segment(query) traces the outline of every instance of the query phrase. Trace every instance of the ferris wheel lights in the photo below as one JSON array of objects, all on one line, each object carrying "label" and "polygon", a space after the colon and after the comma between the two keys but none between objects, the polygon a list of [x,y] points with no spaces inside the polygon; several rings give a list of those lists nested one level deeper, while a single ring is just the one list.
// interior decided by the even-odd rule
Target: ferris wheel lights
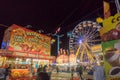
[{"label": "ferris wheel lights", "polygon": [[92,21],[87,21],[88,23],[92,23]]},{"label": "ferris wheel lights", "polygon": [[[69,44],[70,49],[70,53],[72,51],[77,54],[75,55],[79,58],[76,59],[79,59],[79,62],[82,61],[88,61],[86,60],[94,61],[94,60],[89,47],[93,46],[94,45],[99,43],[101,41],[96,40],[96,38],[99,38],[100,34],[99,36],[99,31],[101,27],[102,26],[97,23],[98,22],[89,21],[84,21],[80,23],[74,28],[74,30],[72,32],[69,42],[70,46]],[[78,63],[78,60],[76,60],[77,61]]]},{"label": "ferris wheel lights", "polygon": [[86,21],[83,21],[83,25],[86,24]]},{"label": "ferris wheel lights", "polygon": [[93,25],[93,28],[96,28],[97,26],[98,25]]},{"label": "ferris wheel lights", "polygon": [[82,29],[82,27],[78,27],[78,29]]},{"label": "ferris wheel lights", "polygon": [[79,24],[76,26],[80,27],[83,25]]},{"label": "ferris wheel lights", "polygon": [[95,22],[91,23],[94,25],[97,23]]},{"label": "ferris wheel lights", "polygon": [[100,29],[97,29],[97,31],[100,31]]},{"label": "ferris wheel lights", "polygon": [[102,27],[98,25],[97,28],[101,28]]},{"label": "ferris wheel lights", "polygon": [[89,27],[93,25],[91,24],[90,22],[88,25]]},{"label": "ferris wheel lights", "polygon": [[79,40],[79,44],[83,43],[82,42],[82,40]]},{"label": "ferris wheel lights", "polygon": [[83,25],[83,27],[86,27],[88,25]]}]

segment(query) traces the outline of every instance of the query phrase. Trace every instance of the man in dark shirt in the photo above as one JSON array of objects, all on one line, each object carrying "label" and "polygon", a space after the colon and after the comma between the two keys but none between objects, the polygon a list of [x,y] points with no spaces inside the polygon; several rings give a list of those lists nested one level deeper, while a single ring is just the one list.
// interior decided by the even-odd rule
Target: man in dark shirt
[{"label": "man in dark shirt", "polygon": [[80,66],[77,66],[76,70],[79,74],[81,79],[82,79],[82,74],[83,70],[82,66],[78,65]]}]

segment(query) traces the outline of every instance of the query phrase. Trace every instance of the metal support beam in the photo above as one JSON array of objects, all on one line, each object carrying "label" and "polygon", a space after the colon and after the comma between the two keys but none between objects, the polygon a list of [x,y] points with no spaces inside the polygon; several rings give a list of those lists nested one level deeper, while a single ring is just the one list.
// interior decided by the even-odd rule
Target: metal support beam
[{"label": "metal support beam", "polygon": [[115,2],[117,9],[117,11],[120,15],[120,4],[119,0],[115,0]]}]

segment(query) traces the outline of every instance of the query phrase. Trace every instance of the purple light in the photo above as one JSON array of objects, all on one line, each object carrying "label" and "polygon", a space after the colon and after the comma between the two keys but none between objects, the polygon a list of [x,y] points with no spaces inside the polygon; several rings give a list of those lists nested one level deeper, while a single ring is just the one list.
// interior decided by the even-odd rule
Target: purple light
[{"label": "purple light", "polygon": [[80,45],[82,42],[82,40],[79,40]]}]

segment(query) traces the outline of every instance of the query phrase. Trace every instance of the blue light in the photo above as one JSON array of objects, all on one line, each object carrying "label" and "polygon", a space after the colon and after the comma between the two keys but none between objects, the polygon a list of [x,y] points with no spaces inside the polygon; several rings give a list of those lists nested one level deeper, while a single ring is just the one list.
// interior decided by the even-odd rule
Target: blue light
[{"label": "blue light", "polygon": [[80,45],[82,42],[82,40],[79,40]]},{"label": "blue light", "polygon": [[7,46],[7,42],[2,42],[1,48],[4,49],[6,49]]}]

